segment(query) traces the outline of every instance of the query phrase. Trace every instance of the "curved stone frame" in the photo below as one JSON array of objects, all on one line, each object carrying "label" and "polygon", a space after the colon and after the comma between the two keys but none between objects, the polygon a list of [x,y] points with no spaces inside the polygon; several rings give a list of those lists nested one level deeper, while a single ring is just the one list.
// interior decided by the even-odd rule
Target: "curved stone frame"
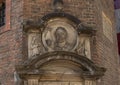
[{"label": "curved stone frame", "polygon": [[[17,68],[20,70],[21,69],[23,70],[23,69],[27,70],[28,69],[37,69],[39,68],[45,63],[52,60],[58,60],[62,59],[65,60],[69,60],[81,65],[82,65],[83,68],[87,69],[87,70],[83,76],[94,76],[95,78],[95,75],[97,79],[98,78],[104,75],[104,73],[105,69],[101,67],[96,66],[92,61],[85,57],[77,54],[75,53],[63,51],[56,51],[54,52],[46,53],[42,55],[38,55],[33,58],[29,59],[21,64],[20,65],[19,64]],[[61,57],[56,57],[58,55]],[[67,58],[64,56],[68,56]],[[20,69],[18,67],[20,66]],[[21,67],[22,65],[22,69]],[[39,63],[40,62],[42,63]]]},{"label": "curved stone frame", "polygon": [[47,21],[53,18],[65,18],[76,24],[77,28],[78,29],[76,29],[78,33],[90,34],[94,36],[96,33],[96,29],[93,29],[93,27],[85,26],[79,19],[74,16],[71,15],[67,13],[62,12],[58,13],[60,12],[52,12],[54,13],[50,13],[35,21],[34,20],[30,20],[24,21],[23,25],[23,29],[26,33],[29,29],[30,28],[34,28],[32,27],[37,28],[44,28],[46,24]]},{"label": "curved stone frame", "polygon": [[[44,71],[39,69],[43,66],[42,65],[50,61],[57,60],[66,60],[66,61],[68,60],[73,62],[82,66],[83,74],[82,72],[82,76],[80,72],[81,77],[85,79],[83,80],[89,81],[93,83],[96,79],[98,79],[103,76],[105,71],[106,71],[106,69],[101,67],[96,66],[92,61],[87,58],[83,56],[78,55],[74,53],[62,51],[58,51],[54,52],[48,53],[41,55],[39,55],[35,57],[32,59],[30,59],[26,61],[21,64],[16,66],[16,69],[18,73],[22,79],[26,79],[28,76],[29,75],[33,76],[36,75],[40,75],[44,74]],[[55,57],[57,56],[59,55],[59,57]],[[84,84],[87,85],[89,84]],[[91,85],[93,85],[92,83]]]},{"label": "curved stone frame", "polygon": [[46,22],[51,19],[54,18],[58,17],[61,18],[65,18],[69,20],[75,24],[76,24],[76,28],[78,29],[76,29],[78,33],[89,34],[93,36],[96,34],[96,29],[93,29],[93,27],[85,26],[79,19],[74,16],[67,13],[61,12],[60,13],[58,12],[59,13],[55,12],[53,13],[51,13],[44,16],[38,21],[42,23],[41,24],[40,26],[45,26]]},{"label": "curved stone frame", "polygon": [[42,41],[44,46],[47,51],[74,51],[77,47],[79,38],[78,40],[78,36],[79,36],[76,30],[76,24],[75,24],[69,20],[65,18],[61,18],[57,17],[55,18],[53,18],[47,21],[46,23],[46,27],[44,29],[43,27],[42,36]]}]

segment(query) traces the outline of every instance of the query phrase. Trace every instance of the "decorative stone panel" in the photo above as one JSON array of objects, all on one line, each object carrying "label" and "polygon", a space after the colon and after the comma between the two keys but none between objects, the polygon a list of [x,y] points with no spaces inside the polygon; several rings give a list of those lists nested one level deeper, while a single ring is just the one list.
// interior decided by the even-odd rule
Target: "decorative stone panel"
[{"label": "decorative stone panel", "polygon": [[[78,19],[71,15],[64,13],[50,13],[52,14],[48,14],[43,17],[38,21],[36,22],[30,21],[26,22],[25,27],[24,25],[24,30],[26,30],[26,33],[28,37],[28,55],[30,59],[32,56],[39,55],[49,52],[58,51],[68,51],[76,53],[80,55],[82,55],[90,59],[91,59],[91,50],[90,52],[91,47],[90,45],[92,40],[91,40],[93,35],[95,34],[95,30],[89,27],[86,27],[80,23],[82,22],[78,20]],[[27,24],[31,24],[30,26]],[[32,27],[34,28],[31,28]]]}]

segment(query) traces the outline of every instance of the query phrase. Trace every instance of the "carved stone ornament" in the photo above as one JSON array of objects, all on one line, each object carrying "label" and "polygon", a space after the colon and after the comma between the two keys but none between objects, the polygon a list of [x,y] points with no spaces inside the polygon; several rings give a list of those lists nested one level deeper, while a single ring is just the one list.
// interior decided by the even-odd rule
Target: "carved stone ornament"
[{"label": "carved stone ornament", "polygon": [[[93,34],[94,30],[88,27],[88,28],[81,24],[81,22],[72,16],[68,14],[60,13],[52,13],[54,14],[49,14],[45,16],[37,22],[34,22],[31,20],[27,22],[26,21],[26,25],[24,25],[24,30],[27,31],[28,35],[28,54],[29,58],[32,58],[32,56],[39,55],[49,52],[58,51],[67,51],[77,53],[77,54],[85,56],[89,58],[89,59],[91,58],[90,43],[91,35]],[[32,25],[29,25],[30,24]]]},{"label": "carved stone ornament", "polygon": [[39,55],[43,53],[43,46],[41,42],[41,34],[40,30],[36,29],[32,30],[34,29],[30,29],[28,32],[28,56],[31,57],[39,54]]},{"label": "carved stone ornament", "polygon": [[47,25],[42,34],[42,41],[44,46],[47,51],[71,51],[75,50],[76,46],[77,48],[78,40],[78,36],[76,31],[73,26],[65,21],[65,19],[55,18],[57,19],[53,19],[49,21]]},{"label": "carved stone ornament", "polygon": [[90,51],[91,45],[91,36],[95,35],[95,30],[89,27],[84,26],[79,19],[78,19],[71,15],[64,13],[53,13],[46,15],[39,20],[40,21],[35,22],[31,20],[24,24],[24,31],[25,31],[27,35],[28,45],[28,59],[24,61],[18,65],[16,65],[16,70],[17,74],[21,80],[21,84],[17,84],[20,85],[96,85],[96,79],[98,79],[102,76],[103,76],[106,69],[97,66],[90,60],[91,58],[91,49]]}]

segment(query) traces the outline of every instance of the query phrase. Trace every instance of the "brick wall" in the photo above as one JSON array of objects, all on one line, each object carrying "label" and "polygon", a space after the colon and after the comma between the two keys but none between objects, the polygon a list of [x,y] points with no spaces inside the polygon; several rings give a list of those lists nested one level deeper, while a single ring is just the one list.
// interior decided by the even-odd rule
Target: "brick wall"
[{"label": "brick wall", "polygon": [[[86,23],[91,25],[95,25],[94,9],[94,1],[92,0],[64,0],[64,7],[63,11],[65,12],[73,15],[80,19],[82,21]],[[24,6],[24,18],[27,19],[35,19],[43,17],[45,14],[53,12],[52,7],[52,0],[27,0],[23,3],[25,3]]]},{"label": "brick wall", "polygon": [[[22,9],[23,5],[22,7],[22,0],[6,0],[6,8],[7,6],[6,13],[6,25],[0,28],[0,81],[1,85],[14,85],[15,81],[14,83],[14,77],[15,67],[14,69],[15,63],[16,63],[20,60],[22,55],[21,51],[22,47],[22,28],[21,23],[23,19],[22,18],[23,14]],[[11,21],[10,19],[11,17]]]},{"label": "brick wall", "polygon": [[[119,81],[118,76],[118,71],[119,63],[118,65],[119,60],[117,47],[116,38],[116,30],[115,26],[114,13],[113,0],[98,0],[100,1],[96,1],[96,5],[97,9],[96,8],[97,14],[97,20],[98,18],[97,24],[98,22],[97,27],[97,29],[99,29],[97,32],[97,39],[96,37],[97,41],[96,44],[97,50],[97,54],[98,54],[96,57],[95,56],[93,60],[100,66],[105,66],[103,67],[107,68],[107,70],[104,77],[100,80],[98,81],[98,85],[119,85],[118,82]],[[112,34],[113,40],[111,41],[108,39],[104,33],[103,23],[101,22],[102,20],[102,12],[104,12],[104,13],[108,19],[109,19],[112,24],[111,27],[112,25],[112,32],[109,34]],[[110,32],[109,30],[108,32]]]},{"label": "brick wall", "polygon": [[[65,12],[73,15],[80,19],[85,25],[91,26],[96,29],[97,29],[96,38],[95,36],[94,46],[90,49],[93,51],[92,56],[93,63],[94,62],[99,66],[101,66],[107,68],[107,71],[102,79],[98,80],[97,85],[119,85],[118,82],[118,57],[116,40],[116,36],[114,23],[114,19],[113,0],[64,0],[64,7],[63,11]],[[25,51],[23,45],[24,47],[24,39],[23,24],[22,24],[24,20],[26,20],[31,19],[36,20],[40,18],[46,14],[49,13],[53,12],[51,2],[51,0],[12,0],[10,1],[8,0],[10,4],[11,10],[10,9],[11,14],[10,17],[11,15],[10,27],[6,27],[11,29],[0,34],[0,82],[4,85],[14,85],[14,74],[15,70],[14,66],[22,60],[24,56],[23,51]],[[102,12],[109,18],[112,23],[112,31],[113,41],[111,42],[105,34],[104,36],[103,29],[102,16]],[[4,29],[4,28],[5,27],[1,28]]]}]

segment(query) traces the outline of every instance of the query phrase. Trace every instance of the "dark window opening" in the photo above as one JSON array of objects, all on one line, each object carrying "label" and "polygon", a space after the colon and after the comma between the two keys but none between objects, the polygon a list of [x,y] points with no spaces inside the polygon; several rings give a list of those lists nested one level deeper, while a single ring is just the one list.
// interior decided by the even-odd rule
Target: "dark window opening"
[{"label": "dark window opening", "polygon": [[0,4],[0,27],[4,25],[5,25],[5,3],[3,2],[1,3]]}]

